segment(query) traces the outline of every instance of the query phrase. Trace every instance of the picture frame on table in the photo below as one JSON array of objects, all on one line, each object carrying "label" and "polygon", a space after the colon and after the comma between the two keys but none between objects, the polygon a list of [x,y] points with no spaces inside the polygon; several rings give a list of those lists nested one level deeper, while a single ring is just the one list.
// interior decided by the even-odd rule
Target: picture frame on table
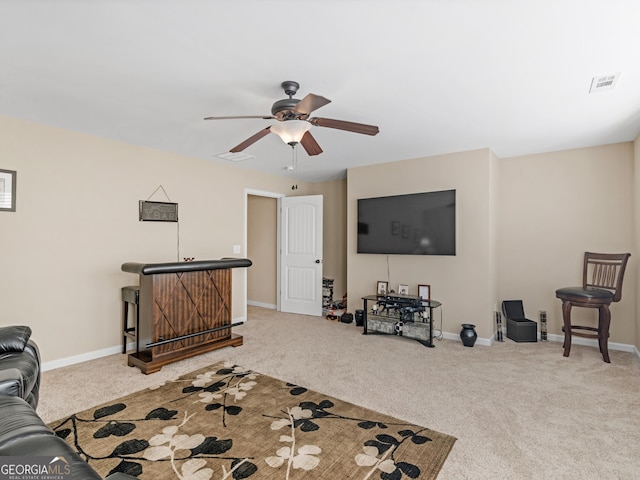
[{"label": "picture frame on table", "polygon": [[423,301],[423,305],[424,305],[424,301],[428,301],[431,299],[430,290],[430,285],[422,284],[418,286],[418,296],[422,297]]},{"label": "picture frame on table", "polygon": [[409,293],[409,289],[408,285],[400,284],[398,286],[398,294],[403,295],[408,295]]},{"label": "picture frame on table", "polygon": [[16,212],[16,178],[17,174],[16,171],[0,169],[0,211]]},{"label": "picture frame on table", "polygon": [[430,313],[431,311],[429,307],[429,302],[431,298],[431,292],[430,285],[420,284],[418,287],[418,294],[422,299],[422,306],[426,308],[424,310],[422,313],[423,321],[430,321]]},{"label": "picture frame on table", "polygon": [[376,291],[377,295],[387,295],[388,291],[388,282],[386,281],[378,281]]}]

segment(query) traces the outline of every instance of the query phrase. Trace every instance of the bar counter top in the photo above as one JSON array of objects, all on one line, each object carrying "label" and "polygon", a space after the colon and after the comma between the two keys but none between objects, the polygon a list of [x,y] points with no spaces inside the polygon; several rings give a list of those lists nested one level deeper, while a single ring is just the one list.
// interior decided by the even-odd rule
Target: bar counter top
[{"label": "bar counter top", "polygon": [[183,262],[151,263],[147,263],[127,262],[122,264],[121,269],[123,272],[145,275],[150,275],[166,273],[189,272],[193,271],[210,270],[244,267],[248,267],[252,265],[251,260],[244,258],[224,258],[216,260],[207,260]]}]

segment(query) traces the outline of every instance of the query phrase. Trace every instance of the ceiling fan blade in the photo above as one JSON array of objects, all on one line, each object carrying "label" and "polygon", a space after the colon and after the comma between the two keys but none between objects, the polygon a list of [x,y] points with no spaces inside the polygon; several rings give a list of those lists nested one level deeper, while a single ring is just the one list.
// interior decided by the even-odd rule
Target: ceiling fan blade
[{"label": "ceiling fan blade", "polygon": [[271,116],[208,116],[210,117],[205,117],[204,120],[214,120],[235,119],[248,119],[252,118],[261,119],[272,119],[275,117]]},{"label": "ceiling fan blade", "polygon": [[308,130],[303,136],[300,143],[303,147],[309,156],[317,155],[323,152],[323,151],[315,139]]},{"label": "ceiling fan blade", "polygon": [[305,114],[309,114],[313,111],[331,102],[331,100],[321,96],[313,94],[307,94],[303,99],[298,102],[294,108],[295,111],[301,113]]},{"label": "ceiling fan blade", "polygon": [[235,153],[242,151],[254,143],[270,133],[270,126],[269,126],[250,137],[241,143],[230,150],[230,152]]},{"label": "ceiling fan blade", "polygon": [[377,126],[339,120],[315,117],[308,120],[311,123],[316,126],[338,129],[368,135],[375,135],[380,132]]}]

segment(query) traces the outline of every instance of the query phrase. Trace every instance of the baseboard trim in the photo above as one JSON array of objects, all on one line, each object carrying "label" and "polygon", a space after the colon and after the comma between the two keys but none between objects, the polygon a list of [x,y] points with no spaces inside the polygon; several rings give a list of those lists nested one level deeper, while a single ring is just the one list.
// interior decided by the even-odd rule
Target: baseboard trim
[{"label": "baseboard trim", "polygon": [[[42,371],[51,370],[88,361],[115,354],[121,353],[121,345],[95,351],[42,363]],[[640,350],[633,345],[614,342],[609,342],[609,349],[633,353],[640,364]],[[596,347],[598,347],[597,340],[588,339],[580,337],[573,337],[573,344]],[[496,342],[495,337],[489,338],[478,337],[476,341],[476,345],[485,346],[491,346]],[[443,332],[441,337],[448,340],[460,341],[459,333]],[[548,334],[548,341],[559,342],[564,342],[564,335]],[[276,306],[271,306],[257,302],[247,302],[250,305],[266,308],[276,309]],[[233,320],[234,323],[246,321],[246,317],[242,317]],[[128,344],[129,350],[133,349],[134,343]],[[506,338],[506,331],[503,336]]]},{"label": "baseboard trim", "polygon": [[[45,362],[42,363],[41,368],[42,372],[73,365],[100,358],[120,353],[122,352],[122,346],[120,345],[95,351],[63,358],[61,359]],[[239,323],[246,322],[246,318],[245,316],[233,319],[233,323]],[[127,350],[130,354],[135,347],[135,343],[131,342],[127,344]]]},{"label": "baseboard trim", "polygon": [[246,305],[260,307],[268,309],[276,310],[277,306],[273,304],[263,303],[264,302],[259,302],[248,300]]},{"label": "baseboard trim", "polygon": [[[634,345],[615,342],[609,342],[608,346],[610,350],[613,350],[633,353],[638,361],[640,362],[640,351]],[[598,348],[598,344],[597,340],[574,336],[572,339],[572,344],[587,346]],[[495,337],[487,338],[478,337],[475,344],[483,346],[491,346],[496,342]],[[563,343],[564,341],[564,335],[548,334],[548,341]],[[459,334],[448,332],[443,332],[443,338],[450,340],[460,340]],[[503,334],[505,339],[507,339],[505,331]],[[538,333],[538,341],[540,341],[540,337]]]},{"label": "baseboard trim", "polygon": [[[609,350],[614,350],[627,352],[631,353],[638,352],[637,348],[634,345],[615,342],[609,342],[608,345]],[[596,339],[587,339],[587,338],[572,336],[572,345],[578,345],[589,346],[593,347],[598,348],[598,343]],[[547,336],[550,341],[560,342],[564,342],[564,335],[550,334]]]},{"label": "baseboard trim", "polygon": [[[486,338],[478,337],[474,345],[489,346],[493,345],[493,340],[491,339]],[[461,341],[460,338],[460,334],[458,333],[443,332],[442,336],[444,339]]]},{"label": "baseboard trim", "polygon": [[46,371],[64,367],[84,362],[119,353],[121,353],[122,346],[120,345],[103,349],[74,356],[66,357],[61,359],[45,362],[42,365],[42,371]]}]

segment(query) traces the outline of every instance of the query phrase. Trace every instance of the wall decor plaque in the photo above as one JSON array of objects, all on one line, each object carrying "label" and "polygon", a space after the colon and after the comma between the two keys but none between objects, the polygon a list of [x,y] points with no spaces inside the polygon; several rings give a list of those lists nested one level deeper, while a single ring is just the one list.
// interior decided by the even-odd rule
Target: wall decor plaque
[{"label": "wall decor plaque", "polygon": [[178,204],[176,203],[147,201],[139,200],[139,221],[149,221],[172,222],[178,222]]}]

